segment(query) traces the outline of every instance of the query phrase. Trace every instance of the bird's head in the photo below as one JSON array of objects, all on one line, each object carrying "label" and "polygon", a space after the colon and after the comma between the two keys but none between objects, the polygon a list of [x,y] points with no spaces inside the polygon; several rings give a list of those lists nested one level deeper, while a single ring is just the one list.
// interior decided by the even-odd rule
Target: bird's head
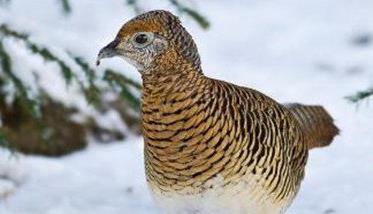
[{"label": "bird's head", "polygon": [[128,62],[136,67],[142,74],[146,74],[148,71],[157,66],[171,66],[175,64],[187,63],[199,70],[200,68],[200,60],[197,48],[191,36],[190,35],[181,24],[178,18],[169,12],[160,10],[155,11],[151,11],[138,16],[124,24],[113,41],[99,51],[97,62],[98,65],[102,58],[108,58],[118,56],[124,59]]}]

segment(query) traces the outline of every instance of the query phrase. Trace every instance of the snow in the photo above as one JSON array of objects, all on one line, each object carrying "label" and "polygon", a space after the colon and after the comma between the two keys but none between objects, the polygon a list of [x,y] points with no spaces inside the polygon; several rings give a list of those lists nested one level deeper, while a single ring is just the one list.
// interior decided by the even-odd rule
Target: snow
[{"label": "snow", "polygon": [[[307,104],[320,104],[326,107],[335,119],[342,132],[330,147],[311,151],[305,179],[300,192],[288,213],[299,214],[329,213],[348,214],[353,213],[368,214],[373,212],[373,152],[373,113],[371,104],[364,102],[357,106],[347,102],[345,96],[373,85],[373,44],[362,47],[353,44],[352,40],[357,36],[367,34],[373,36],[373,0],[328,0],[314,0],[236,1],[199,1],[195,4],[212,22],[211,30],[203,31],[192,21],[183,16],[183,21],[194,37],[199,47],[205,74],[259,90],[281,102],[299,102]],[[158,213],[146,186],[143,169],[142,154],[142,138],[131,136],[123,142],[101,145],[93,142],[86,150],[58,159],[23,155],[13,156],[0,149],[0,213],[9,214],[116,213]],[[87,57],[93,66],[98,50],[113,38],[119,27],[135,13],[123,6],[123,1],[115,0],[101,1],[73,0],[73,15],[66,18],[57,12],[60,8],[53,1],[41,0],[29,1],[13,0],[8,10],[0,9],[0,19],[33,33],[33,39],[47,43],[60,50],[69,50]],[[102,62],[102,69],[108,66],[124,71],[133,78],[140,79],[139,73],[118,58]],[[54,80],[46,80],[45,84],[58,97],[63,93],[72,104],[80,101]],[[45,73],[57,68],[53,65],[45,64],[33,58],[28,64],[36,60],[36,69],[46,65]],[[169,8],[168,4],[162,3],[161,7],[153,3],[146,9]],[[6,43],[16,50],[19,44]],[[25,79],[28,69],[20,71]],[[14,55],[26,54],[19,49]],[[102,123],[107,123],[108,118],[102,118]],[[49,74],[45,78],[53,78]]]},{"label": "snow", "polygon": [[132,143],[114,143],[109,146],[105,145],[91,145],[89,151],[76,153],[66,157],[58,159],[20,155],[17,161],[21,169],[24,169],[23,175],[27,177],[22,182],[17,190],[3,201],[0,201],[0,213],[29,214],[38,214],[43,213],[47,214],[82,213],[122,213],[123,209],[131,210],[135,210],[139,213],[147,213],[148,209],[153,207],[150,196],[147,191],[145,181],[142,164],[141,147],[140,139],[127,139],[132,141]]}]

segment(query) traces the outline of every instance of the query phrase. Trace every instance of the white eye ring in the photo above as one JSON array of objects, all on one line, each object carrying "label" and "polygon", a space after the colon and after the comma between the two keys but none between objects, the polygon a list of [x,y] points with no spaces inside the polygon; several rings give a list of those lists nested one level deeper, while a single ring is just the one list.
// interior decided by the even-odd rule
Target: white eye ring
[{"label": "white eye ring", "polygon": [[132,42],[135,47],[139,48],[143,48],[147,46],[153,42],[154,38],[154,33],[150,32],[137,32],[132,38]]}]

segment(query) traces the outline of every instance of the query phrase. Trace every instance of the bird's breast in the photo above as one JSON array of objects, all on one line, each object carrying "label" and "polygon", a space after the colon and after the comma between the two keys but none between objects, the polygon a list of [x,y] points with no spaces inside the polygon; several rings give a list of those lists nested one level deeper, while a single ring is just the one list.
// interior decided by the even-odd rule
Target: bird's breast
[{"label": "bird's breast", "polygon": [[[196,194],[188,194],[168,193],[160,192],[156,190],[153,193],[155,199],[160,208],[164,213],[181,214],[226,214],[230,213],[239,214],[246,214],[250,213],[261,214],[282,214],[287,204],[283,203],[272,203],[272,201],[263,196],[265,194],[259,194],[258,190],[253,186],[255,182],[250,182],[249,179],[243,179],[241,182],[234,185],[230,185],[226,186],[222,185],[224,183],[219,176],[209,182],[213,183],[212,187],[203,192]],[[262,195],[262,197],[257,196]]]}]

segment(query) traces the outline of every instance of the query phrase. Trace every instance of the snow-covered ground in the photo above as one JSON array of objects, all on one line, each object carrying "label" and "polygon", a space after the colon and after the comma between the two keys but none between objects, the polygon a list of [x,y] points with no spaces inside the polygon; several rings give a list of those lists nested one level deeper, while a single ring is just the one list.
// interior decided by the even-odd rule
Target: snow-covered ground
[{"label": "snow-covered ground", "polygon": [[[334,117],[342,132],[330,147],[312,151],[307,168],[307,174],[299,194],[288,213],[299,214],[331,213],[346,214],[354,213],[365,214],[373,213],[373,105],[365,102],[357,106],[349,103],[342,97],[373,85],[373,41],[364,46],[352,43],[355,38],[367,35],[373,39],[373,0],[315,0],[309,1],[292,0],[208,1],[196,1],[197,6],[212,22],[211,30],[203,31],[192,20],[181,18],[192,33],[200,49],[205,74],[259,90],[282,102],[299,102],[309,104],[320,104],[326,107]],[[92,144],[85,150],[59,159],[20,155],[12,156],[0,149],[0,214],[58,214],[105,213],[109,214],[124,213],[158,213],[147,190],[144,178],[142,159],[142,139],[130,136],[126,141],[105,145]],[[98,50],[112,39],[123,22],[134,15],[120,0],[96,1],[84,0],[72,1],[74,12],[71,17],[65,18],[60,14],[53,1],[41,0],[29,1],[13,0],[9,10],[0,10],[0,18],[9,22],[20,28],[33,32],[33,37],[39,41],[46,41],[53,46],[73,51],[91,59],[92,66]],[[139,80],[137,72],[119,59],[102,62],[104,66],[120,68]],[[148,8],[169,8],[167,4],[154,2]]]}]

